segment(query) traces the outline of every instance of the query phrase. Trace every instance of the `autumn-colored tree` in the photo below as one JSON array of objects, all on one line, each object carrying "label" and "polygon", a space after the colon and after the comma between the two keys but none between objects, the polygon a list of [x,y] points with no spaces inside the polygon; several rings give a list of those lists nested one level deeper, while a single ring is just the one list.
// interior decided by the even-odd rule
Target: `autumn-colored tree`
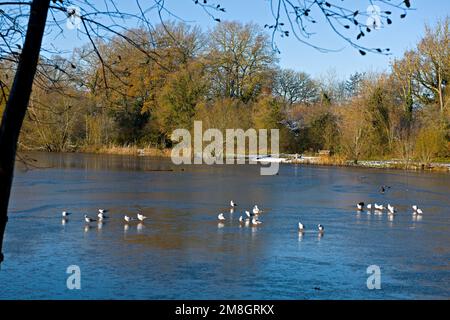
[{"label": "autumn-colored tree", "polygon": [[445,138],[441,127],[437,125],[428,125],[422,128],[421,128],[417,136],[415,152],[418,159],[424,165],[429,165],[436,156],[437,156],[444,146]]},{"label": "autumn-colored tree", "polygon": [[204,68],[202,64],[198,62],[193,62],[188,64],[182,69],[176,72],[169,74],[165,83],[161,90],[157,95],[157,106],[152,113],[155,119],[159,129],[165,135],[170,136],[173,130],[180,128],[191,129],[196,111],[196,106],[203,101],[206,94],[207,86],[204,77]]},{"label": "autumn-colored tree", "polygon": [[372,129],[368,120],[367,121],[368,114],[364,99],[360,98],[352,101],[346,105],[343,106],[339,111],[340,122],[339,126],[339,130],[341,138],[341,151],[343,155],[357,163],[363,156],[367,155],[370,132]]}]

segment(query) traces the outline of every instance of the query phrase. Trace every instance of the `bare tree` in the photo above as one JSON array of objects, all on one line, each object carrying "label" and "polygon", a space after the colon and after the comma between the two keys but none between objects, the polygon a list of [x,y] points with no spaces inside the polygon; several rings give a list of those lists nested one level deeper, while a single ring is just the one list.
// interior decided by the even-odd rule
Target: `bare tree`
[{"label": "bare tree", "polygon": [[[69,18],[79,28],[78,32],[89,41],[100,63],[105,90],[115,90],[107,84],[106,72],[110,71],[112,75],[119,78],[103,56],[98,46],[98,39],[109,39],[113,37],[120,37],[137,48],[150,59],[157,61],[158,57],[154,51],[148,50],[134,39],[127,36],[127,27],[132,23],[153,29],[149,13],[154,11],[161,20],[164,15],[177,16],[168,10],[164,0],[137,0],[133,2],[135,12],[127,12],[120,7],[118,0],[106,0],[98,3],[88,0],[18,0],[0,2],[0,59],[15,63],[15,72],[14,81],[9,89],[6,81],[1,80],[0,86],[3,99],[7,101],[0,127],[0,250],[2,252],[3,235],[7,221],[7,212],[12,183],[17,144],[22,125],[29,103],[33,84],[42,52],[53,53],[58,48],[41,48],[45,28],[56,36],[64,32],[64,25]],[[387,49],[367,48],[355,42],[374,29],[374,25],[367,24],[368,14],[357,9],[345,8],[342,1],[305,0],[301,1],[287,0],[270,0],[270,6],[275,22],[266,27],[273,30],[272,41],[274,49],[277,33],[283,37],[293,34],[300,42],[322,49],[310,43],[311,33],[308,29],[308,25],[320,22],[324,23],[341,38],[364,55],[368,52],[387,53]],[[199,7],[215,20],[221,22],[217,16],[226,10],[219,4],[212,3],[208,0],[192,0],[193,4]],[[382,6],[403,11],[401,18],[406,16],[406,9],[410,7],[410,0],[405,0],[397,5],[388,0],[368,0],[369,4],[378,3]],[[390,10],[380,11],[379,17],[388,24],[392,23]],[[351,31],[351,24],[358,30],[354,37],[346,35],[346,31]],[[0,262],[4,259],[0,252]]]},{"label": "bare tree", "polygon": [[311,103],[318,98],[318,87],[308,74],[288,69],[282,69],[277,71],[274,79],[273,90],[275,94],[280,97],[290,106],[296,103],[302,103],[306,104]]},{"label": "bare tree", "polygon": [[419,44],[418,49],[417,66],[415,76],[416,80],[427,90],[429,91],[438,105],[441,113],[444,113],[445,101],[445,89],[449,81],[450,69],[448,58],[450,55],[450,18],[448,17],[443,21],[439,21],[434,31],[431,27],[427,26],[425,36]]}]

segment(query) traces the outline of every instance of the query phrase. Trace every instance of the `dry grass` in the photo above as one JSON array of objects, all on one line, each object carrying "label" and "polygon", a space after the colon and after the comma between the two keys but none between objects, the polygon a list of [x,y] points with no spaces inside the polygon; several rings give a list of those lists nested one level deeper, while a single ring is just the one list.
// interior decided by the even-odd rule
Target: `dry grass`
[{"label": "dry grass", "polygon": [[335,156],[327,156],[313,157],[305,159],[292,160],[293,163],[300,163],[318,165],[340,166],[347,165],[347,161],[344,157],[333,155]]},{"label": "dry grass", "polygon": [[305,159],[300,159],[297,161],[293,160],[292,163],[297,163],[313,165],[336,166],[361,167],[366,168],[396,169],[409,170],[434,171],[437,172],[450,172],[450,165],[448,160],[444,163],[433,163],[429,165],[423,165],[419,162],[411,161],[407,166],[403,161],[386,159],[380,160],[361,160],[356,163],[353,161],[349,160],[344,157],[335,155],[330,157],[313,157]]},{"label": "dry grass", "polygon": [[124,146],[110,145],[108,146],[87,146],[83,147],[78,150],[79,152],[92,153],[105,154],[128,155],[135,155],[163,157],[170,157],[171,153],[171,149],[160,149],[152,147],[146,147],[142,148],[135,146]]}]

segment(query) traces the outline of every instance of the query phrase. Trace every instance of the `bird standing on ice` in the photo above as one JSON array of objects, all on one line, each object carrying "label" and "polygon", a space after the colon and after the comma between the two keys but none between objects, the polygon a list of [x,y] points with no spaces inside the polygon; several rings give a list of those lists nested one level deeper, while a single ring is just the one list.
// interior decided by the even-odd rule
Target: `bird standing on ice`
[{"label": "bird standing on ice", "polygon": [[252,219],[252,224],[254,225],[258,225],[263,223],[255,218]]},{"label": "bird standing on ice", "polygon": [[84,219],[86,223],[89,223],[97,221],[91,218],[86,215],[84,215]]},{"label": "bird standing on ice", "polygon": [[140,221],[145,221],[143,220],[147,219],[147,217],[139,213],[137,213],[137,219]]},{"label": "bird standing on ice", "polygon": [[422,209],[420,209],[417,205],[413,205],[412,207],[414,211],[413,214],[415,215],[419,214],[417,215],[422,215],[423,213]]},{"label": "bird standing on ice", "polygon": [[299,232],[303,232],[304,230],[304,226],[300,221],[298,224],[298,228]]},{"label": "bird standing on ice", "polygon": [[225,221],[225,218],[223,213],[220,213],[218,216],[218,220],[221,221]]},{"label": "bird standing on ice", "polygon": [[66,217],[70,215],[70,213],[66,211],[62,211],[62,217]]},{"label": "bird standing on ice", "polygon": [[105,219],[106,217],[103,212],[99,212],[97,216],[98,216],[99,221],[101,221]]},{"label": "bird standing on ice", "polygon": [[392,214],[396,213],[397,211],[392,205],[388,204],[387,208],[388,208],[389,213]]}]

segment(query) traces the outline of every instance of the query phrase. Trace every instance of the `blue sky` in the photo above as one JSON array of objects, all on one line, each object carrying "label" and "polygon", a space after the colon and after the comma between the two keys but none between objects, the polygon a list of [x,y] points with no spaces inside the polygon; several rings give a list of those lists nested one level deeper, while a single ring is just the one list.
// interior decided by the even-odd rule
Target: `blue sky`
[{"label": "blue sky", "polygon": [[[365,45],[373,47],[391,48],[392,55],[388,56],[372,54],[362,56],[353,48],[340,39],[323,24],[316,24],[312,41],[328,48],[343,48],[340,52],[334,52],[322,53],[299,42],[293,38],[277,38],[277,44],[281,52],[278,56],[280,66],[310,73],[316,77],[332,72],[340,77],[344,78],[357,71],[380,71],[387,70],[389,63],[393,58],[401,56],[405,50],[413,48],[423,34],[425,24],[433,24],[439,19],[443,19],[450,14],[450,0],[411,0],[412,5],[415,10],[408,12],[407,18],[402,20],[398,17],[399,12],[393,17],[394,23],[387,27],[371,33],[364,41]],[[236,20],[244,23],[253,22],[262,25],[273,22],[270,12],[268,0],[213,0],[226,8],[226,13],[220,15],[221,20]],[[217,23],[190,0],[165,0],[166,4],[169,9],[189,23],[199,25],[206,30]],[[66,50],[69,50],[86,42],[84,37],[78,37],[75,31],[65,31],[64,36],[56,39],[49,37],[44,40],[47,44],[51,43]],[[368,4],[368,0],[346,0],[346,6],[365,10]],[[120,0],[124,9],[130,12],[135,10],[133,6],[134,1],[126,0]],[[157,20],[157,16],[151,15],[151,19]],[[147,0],[141,0],[142,4]]]}]

